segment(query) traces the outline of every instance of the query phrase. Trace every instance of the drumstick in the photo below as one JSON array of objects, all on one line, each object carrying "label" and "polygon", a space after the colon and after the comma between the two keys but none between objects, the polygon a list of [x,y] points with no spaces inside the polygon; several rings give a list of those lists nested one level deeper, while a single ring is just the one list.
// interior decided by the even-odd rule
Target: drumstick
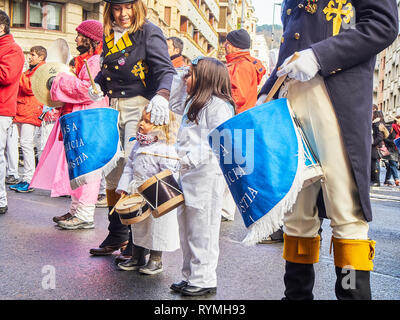
[{"label": "drumstick", "polygon": [[163,155],[154,153],[145,152],[141,152],[141,154],[156,156],[175,160],[180,160],[180,158],[168,156],[167,155]]},{"label": "drumstick", "polygon": [[[279,89],[285,80],[286,80],[287,74],[285,74],[277,79],[275,83],[268,94],[264,102],[265,103],[266,103],[272,100],[273,97]],[[290,63],[294,61],[299,58],[300,54],[297,52],[295,52],[292,57],[289,61],[288,63]],[[278,70],[280,69],[279,67]]]},{"label": "drumstick", "polygon": [[87,62],[87,59],[84,59],[84,62],[87,69],[91,84],[93,88],[93,92],[97,95],[98,93],[94,80],[91,74],[91,72],[89,66]]},{"label": "drumstick", "polygon": [[119,202],[126,196],[123,194],[122,193],[120,198],[114,206],[113,208],[109,213],[109,215],[112,215],[115,210],[115,209],[117,205],[118,203],[119,205]]}]

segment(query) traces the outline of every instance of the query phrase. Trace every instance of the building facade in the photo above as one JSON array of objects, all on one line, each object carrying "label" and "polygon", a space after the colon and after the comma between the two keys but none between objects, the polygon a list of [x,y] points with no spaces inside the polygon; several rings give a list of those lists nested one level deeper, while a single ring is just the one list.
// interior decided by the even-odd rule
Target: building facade
[{"label": "building facade", "polygon": [[[202,56],[223,57],[222,45],[225,40],[227,33],[241,26],[242,15],[244,19],[243,27],[248,31],[254,40],[256,35],[256,24],[257,20],[254,16],[254,10],[250,0],[142,0],[149,6],[148,19],[154,23],[162,29],[165,37],[175,36],[180,37],[184,42],[185,46],[183,54],[191,58],[202,55]],[[58,0],[44,1],[22,0],[0,0],[0,8],[8,13],[11,19],[11,31],[17,42],[27,54],[32,46],[41,45],[47,48],[58,38],[66,39],[73,55],[77,54],[75,47],[76,27],[83,21],[89,19],[102,20],[104,2],[100,0]]]},{"label": "building facade", "polygon": [[[374,90],[376,93],[376,103],[379,109],[383,111],[386,121],[391,121],[392,118],[396,116],[400,116],[400,33],[391,45],[378,55],[377,60],[377,66],[378,72],[376,72],[374,82]],[[398,9],[400,13],[400,1],[397,1]]]}]

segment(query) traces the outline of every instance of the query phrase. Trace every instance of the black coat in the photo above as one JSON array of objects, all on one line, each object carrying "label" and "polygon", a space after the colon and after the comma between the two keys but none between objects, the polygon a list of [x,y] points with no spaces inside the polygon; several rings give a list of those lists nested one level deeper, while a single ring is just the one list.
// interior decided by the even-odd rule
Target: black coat
[{"label": "black coat", "polygon": [[159,90],[165,89],[170,91],[173,77],[176,73],[168,53],[167,43],[161,29],[150,22],[146,22],[142,28],[133,34],[128,35],[127,32],[115,45],[114,40],[114,32],[109,36],[104,38],[103,47],[101,72],[97,75],[95,82],[99,83],[103,92],[111,98],[125,98],[138,96],[142,96],[150,100]]},{"label": "black coat", "polygon": [[383,141],[384,141],[384,136],[383,132],[379,130],[379,122],[372,124],[372,142],[371,155],[371,159],[376,160],[380,158],[380,156],[377,150],[377,148],[381,146]]},{"label": "black coat", "polygon": [[[341,5],[338,0],[320,0],[316,2],[317,7],[315,13],[310,13],[306,11],[308,1],[302,0],[285,0],[282,6],[284,32],[278,58],[277,66],[281,65],[285,59],[294,53],[311,47],[314,52],[321,67],[320,74],[324,79],[329,95],[334,107],[355,178],[364,215],[367,221],[373,220],[369,196],[370,165],[371,153],[371,130],[373,83],[373,77],[376,55],[389,45],[396,39],[398,32],[398,12],[395,0],[346,0],[341,10],[346,9],[341,16],[342,20],[340,24],[334,11]],[[276,79],[276,68],[262,89],[261,93],[268,93]],[[349,20],[343,20],[344,16],[351,12],[353,17],[348,16]]]}]

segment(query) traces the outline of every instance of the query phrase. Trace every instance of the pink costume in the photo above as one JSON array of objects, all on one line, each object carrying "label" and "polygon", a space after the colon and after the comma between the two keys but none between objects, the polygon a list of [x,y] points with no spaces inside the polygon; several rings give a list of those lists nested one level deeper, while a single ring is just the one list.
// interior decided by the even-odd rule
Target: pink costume
[{"label": "pink costume", "polygon": [[[72,201],[70,213],[85,221],[93,220],[93,216],[101,179],[95,182],[83,185],[75,190],[71,190],[68,172],[68,168],[65,154],[63,141],[59,141],[60,129],[60,124],[58,120],[49,137],[37,167],[30,186],[42,189],[51,190],[51,197],[56,197],[64,195],[71,195]],[[58,74],[54,80],[51,89],[51,96],[52,100],[66,102],[65,108],[72,107],[72,112],[94,108],[109,107],[108,96],[101,101],[93,102],[88,95],[88,89],[91,84],[87,70],[85,66],[83,66],[77,77],[71,74],[63,73]],[[100,55],[95,55],[88,59],[89,68],[94,76],[100,71]]]}]

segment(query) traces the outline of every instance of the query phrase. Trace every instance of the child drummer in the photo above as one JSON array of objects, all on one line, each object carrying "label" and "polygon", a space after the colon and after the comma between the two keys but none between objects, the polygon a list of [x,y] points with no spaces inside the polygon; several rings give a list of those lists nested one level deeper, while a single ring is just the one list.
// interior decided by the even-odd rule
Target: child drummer
[{"label": "child drummer", "polygon": [[[150,114],[144,110],[140,121],[138,125],[138,131],[136,137],[137,142],[131,152],[116,190],[121,196],[137,193],[137,188],[148,179],[162,171],[168,169],[174,172],[178,170],[179,163],[174,145],[176,137],[177,123],[172,112],[170,112],[170,120],[168,125],[157,126],[150,122]],[[137,270],[141,273],[150,275],[157,274],[163,271],[162,262],[162,251],[174,251],[179,249],[179,234],[176,210],[174,210],[156,219],[151,215],[144,220],[132,226],[133,248],[132,259],[117,264],[121,270]],[[150,249],[150,256],[147,264],[144,258]]]}]

